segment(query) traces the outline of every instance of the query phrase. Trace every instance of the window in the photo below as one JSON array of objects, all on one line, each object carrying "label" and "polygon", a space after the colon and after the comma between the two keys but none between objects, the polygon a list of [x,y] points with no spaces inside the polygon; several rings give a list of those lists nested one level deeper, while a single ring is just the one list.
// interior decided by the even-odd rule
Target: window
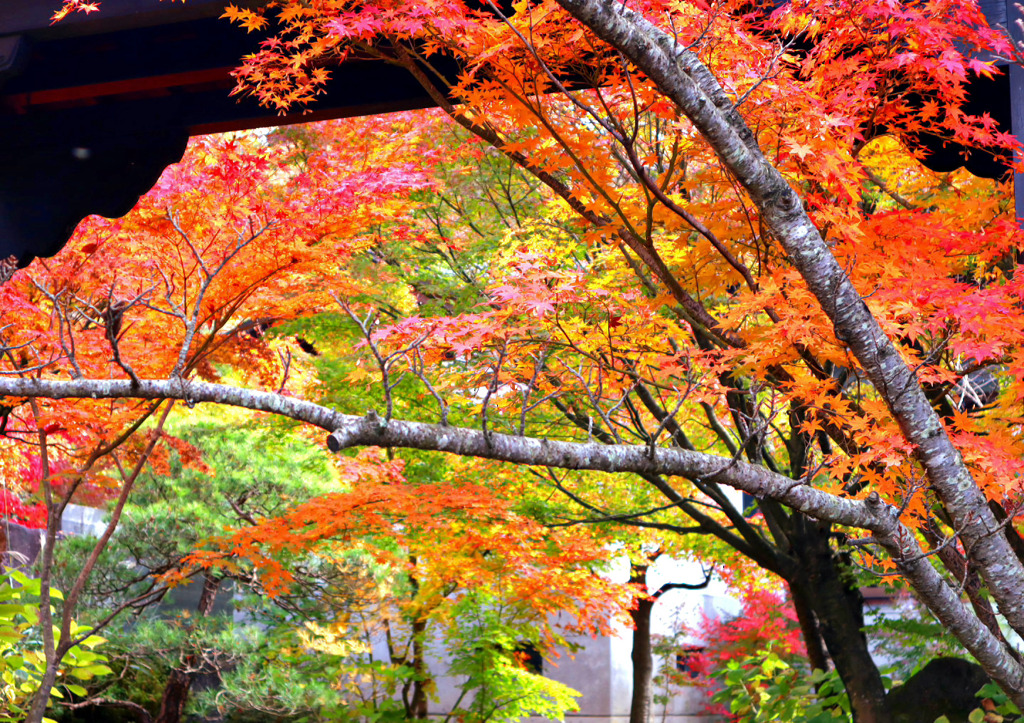
[{"label": "window", "polygon": [[515,659],[520,667],[529,672],[539,675],[543,673],[543,657],[540,651],[533,645],[529,643],[521,643],[513,653]]},{"label": "window", "polygon": [[692,679],[698,678],[699,673],[699,661],[701,654],[705,648],[701,646],[687,646],[680,652],[676,654],[676,669],[685,674]]}]

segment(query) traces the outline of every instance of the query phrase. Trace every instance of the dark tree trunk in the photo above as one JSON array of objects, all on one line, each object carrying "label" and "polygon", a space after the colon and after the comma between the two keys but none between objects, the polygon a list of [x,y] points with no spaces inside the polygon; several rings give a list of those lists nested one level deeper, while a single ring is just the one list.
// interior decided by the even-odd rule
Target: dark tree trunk
[{"label": "dark tree trunk", "polygon": [[789,582],[788,586],[794,606],[807,652],[809,662],[812,668],[824,671],[829,670],[829,662],[819,626],[806,590],[800,586]]},{"label": "dark tree trunk", "polygon": [[428,681],[428,672],[424,652],[424,638],[426,634],[426,623],[417,619],[412,625],[413,635],[413,667],[415,674],[409,713],[412,718],[420,720],[428,718],[428,702],[426,692],[426,685]]},{"label": "dark tree trunk", "polygon": [[[160,706],[155,723],[179,723],[195,677],[198,671],[198,661],[195,655],[188,654],[182,667],[172,670],[165,687]],[[212,611],[221,580],[215,577],[209,576],[205,578],[203,588],[197,608],[198,617],[207,617]]]},{"label": "dark tree trunk", "polygon": [[795,590],[794,600],[806,601],[816,618],[824,643],[849,696],[856,723],[891,723],[892,718],[886,702],[886,693],[880,673],[870,653],[864,632],[863,598],[857,588],[850,585],[842,572],[840,561],[828,541],[829,528],[804,518],[795,537],[794,553],[800,561],[799,572],[789,585]]},{"label": "dark tree trunk", "polygon": [[[651,619],[653,607],[656,601],[656,596],[638,597],[636,608],[629,611],[634,625],[632,654],[632,693],[629,723],[648,723],[650,715],[652,678],[653,672],[653,659],[651,647]],[[640,591],[647,592],[647,577],[648,565],[644,564],[632,563],[629,582],[637,586]]]},{"label": "dark tree trunk", "polygon": [[[638,596],[636,608],[629,612],[634,624],[632,656],[632,692],[630,712],[630,723],[649,723],[652,700],[652,685],[654,666],[651,642],[651,622],[653,607],[662,595],[673,589],[700,590],[706,588],[710,582],[712,572],[707,570],[704,580],[698,583],[665,583],[656,591],[650,594],[647,584],[648,564],[631,563],[630,582],[638,587],[638,590],[649,594]],[[646,556],[652,564],[663,553],[658,550]]]},{"label": "dark tree trunk", "polygon": [[[402,698],[407,718],[420,720],[428,718],[427,685],[429,681],[429,671],[425,659],[425,638],[427,630],[427,623],[422,617],[410,620],[412,635],[411,646],[412,650],[411,661],[407,647],[401,662],[405,664],[411,664],[413,671],[412,679],[406,681],[402,688]],[[413,598],[419,591],[419,582],[415,574],[409,577]],[[418,559],[416,555],[409,555],[408,560],[413,570],[417,568]]]},{"label": "dark tree trunk", "polygon": [[634,625],[632,655],[632,694],[629,723],[649,723],[652,694],[653,659],[651,647],[651,615],[655,601],[651,598],[645,598],[638,601],[636,608],[629,612]]},{"label": "dark tree trunk", "polygon": [[[192,680],[191,674],[182,668],[172,669],[167,681],[156,720],[156,723],[177,723],[180,719],[190,691]],[[189,656],[190,660],[195,656]]]}]

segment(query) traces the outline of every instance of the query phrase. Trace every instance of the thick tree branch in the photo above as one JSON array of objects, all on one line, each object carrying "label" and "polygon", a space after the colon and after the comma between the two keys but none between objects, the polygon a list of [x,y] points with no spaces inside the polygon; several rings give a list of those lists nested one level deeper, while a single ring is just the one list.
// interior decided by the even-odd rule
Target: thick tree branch
[{"label": "thick tree branch", "polygon": [[176,399],[192,403],[216,403],[276,414],[316,426],[329,432],[328,447],[335,452],[360,445],[427,450],[521,464],[567,469],[677,476],[729,485],[759,498],[771,498],[820,520],[868,530],[886,551],[931,611],[981,663],[989,676],[1024,704],[1024,670],[984,625],[968,611],[964,603],[930,563],[912,532],[899,521],[897,512],[874,494],[862,501],[839,497],[759,466],[735,459],[675,448],[567,442],[508,435],[449,426],[384,419],[372,412],[364,417],[342,414],[323,406],[283,395],[216,384],[181,380],[90,380],[0,379],[0,396],[63,399]]},{"label": "thick tree branch", "polygon": [[531,465],[570,469],[682,476],[691,479],[712,481],[739,488],[756,497],[770,497],[821,519],[875,531],[875,516],[863,502],[834,496],[795,480],[741,460],[676,448],[565,442],[499,434],[449,426],[383,419],[372,412],[364,417],[342,414],[318,404],[278,394],[204,382],[175,379],[167,380],[68,380],[24,379],[0,379],[0,396],[63,399],[178,399],[192,404],[207,402],[267,412],[312,424],[329,432],[328,445],[333,451],[358,446],[373,446],[422,449]]},{"label": "thick tree branch", "polygon": [[333,452],[362,445],[434,451],[528,465],[610,472],[675,475],[695,479],[709,479],[732,486],[756,497],[773,499],[816,518],[869,530],[895,561],[901,572],[941,621],[983,665],[987,673],[1009,691],[1024,689],[1024,671],[986,627],[969,611],[927,559],[910,530],[899,521],[894,510],[875,496],[863,501],[845,499],[822,492],[809,485],[746,462],[685,450],[658,448],[651,450],[648,446],[557,441],[416,422],[386,421],[374,413],[361,417],[341,414],[314,403],[273,393],[207,383],[178,380],[90,380],[0,379],[0,395],[25,397],[181,399],[191,403],[209,402],[279,415],[307,423],[329,431],[328,444]]}]

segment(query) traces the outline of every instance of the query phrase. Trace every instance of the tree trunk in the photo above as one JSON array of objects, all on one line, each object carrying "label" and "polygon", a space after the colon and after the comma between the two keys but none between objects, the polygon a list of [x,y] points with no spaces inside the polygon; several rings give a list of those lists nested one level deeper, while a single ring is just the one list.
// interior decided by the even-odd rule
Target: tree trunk
[{"label": "tree trunk", "polygon": [[[192,682],[192,674],[186,669],[178,668],[172,670],[167,681],[156,720],[156,723],[177,723],[180,719],[189,694]],[[194,663],[194,656],[190,655],[186,660],[187,663]]]},{"label": "tree trunk", "polygon": [[632,692],[629,723],[649,723],[652,693],[651,689],[653,670],[653,659],[651,647],[651,619],[656,597],[647,595],[647,573],[649,565],[645,564],[631,563],[630,583],[637,586],[638,594],[636,607],[629,612],[634,625],[632,654]]},{"label": "tree trunk", "polygon": [[412,624],[413,634],[413,666],[415,678],[413,685],[413,691],[409,713],[412,718],[421,720],[428,718],[428,704],[426,690],[427,677],[428,673],[424,653],[424,637],[426,633],[426,623],[420,619]]},{"label": "tree trunk", "polygon": [[652,694],[653,658],[651,647],[651,616],[655,600],[650,598],[644,598],[637,601],[637,607],[629,612],[634,624],[632,655],[632,693],[629,723],[649,723]]},{"label": "tree trunk", "polygon": [[[189,653],[184,661],[185,665],[172,671],[167,681],[155,723],[179,723],[195,677],[198,673],[198,657]],[[197,608],[198,617],[205,618],[212,611],[221,580],[215,577],[207,576],[204,581],[203,588]]]},{"label": "tree trunk", "polygon": [[787,581],[790,594],[792,599],[807,652],[809,662],[812,668],[824,671],[829,670],[829,663],[821,634],[821,630],[806,590],[801,586],[791,581]]},{"label": "tree trunk", "polygon": [[[46,665],[37,690],[31,702],[25,723],[41,723],[49,704],[52,689],[56,682],[59,664],[68,647],[68,635],[59,643],[55,640],[53,618],[51,610],[51,580],[54,550],[61,523],[57,506],[52,503],[52,490],[49,484],[49,469],[45,448],[45,435],[40,431],[41,446],[43,450],[41,487],[45,490],[48,512],[48,517],[45,538],[41,551],[39,622],[42,633],[43,649]],[[65,598],[65,616],[70,616]]]},{"label": "tree trunk", "polygon": [[[704,580],[698,583],[665,583],[652,594],[647,586],[647,575],[649,564],[631,563],[630,583],[636,586],[638,593],[636,607],[629,612],[634,624],[632,656],[632,692],[630,714],[630,723],[649,723],[653,694],[652,685],[654,666],[651,642],[651,620],[654,605],[663,594],[674,589],[697,590],[706,588],[711,580],[712,571],[707,571]],[[661,549],[647,555],[648,561],[652,563],[662,555]]]},{"label": "tree trunk", "polygon": [[886,693],[879,670],[869,651],[866,637],[863,632],[863,599],[858,589],[848,585],[842,573],[841,564],[828,542],[828,527],[803,519],[793,551],[800,561],[798,577],[789,583],[796,592],[793,598],[807,601],[820,627],[821,636],[849,695],[854,718],[857,723],[889,723],[891,719],[885,697]]}]

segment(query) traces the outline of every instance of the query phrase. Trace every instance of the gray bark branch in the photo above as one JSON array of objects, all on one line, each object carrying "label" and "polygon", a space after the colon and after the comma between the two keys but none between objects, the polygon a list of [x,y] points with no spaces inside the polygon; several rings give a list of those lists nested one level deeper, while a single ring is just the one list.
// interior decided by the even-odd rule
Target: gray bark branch
[{"label": "gray bark branch", "polygon": [[840,497],[742,460],[676,448],[650,448],[645,445],[611,445],[556,441],[442,425],[384,419],[372,412],[365,416],[344,415],[324,406],[279,394],[203,382],[178,380],[61,380],[0,378],[0,396],[64,399],[113,399],[180,400],[190,403],[216,403],[280,415],[316,426],[330,433],[326,443],[333,452],[360,446],[419,449],[521,464],[575,470],[677,476],[693,480],[707,480],[737,488],[757,498],[771,498],[819,520],[869,530],[935,615],[981,663],[990,677],[1024,704],[1024,670],[965,604],[924,555],[914,534],[900,522],[894,509],[874,495],[863,501]]}]

